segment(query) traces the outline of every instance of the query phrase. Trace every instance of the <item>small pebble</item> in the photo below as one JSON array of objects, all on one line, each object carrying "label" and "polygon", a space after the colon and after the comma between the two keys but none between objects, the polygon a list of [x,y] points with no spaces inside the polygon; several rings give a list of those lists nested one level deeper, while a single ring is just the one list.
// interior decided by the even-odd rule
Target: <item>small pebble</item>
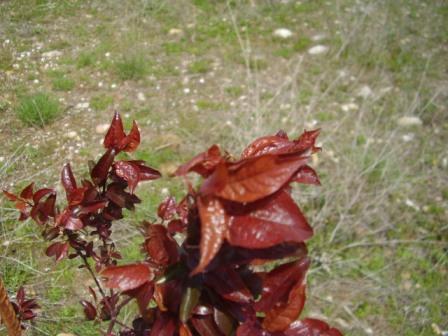
[{"label": "small pebble", "polygon": [[77,136],[77,132],[75,131],[71,131],[67,133],[67,137],[71,138],[75,138]]},{"label": "small pebble", "polygon": [[309,49],[308,50],[308,54],[313,55],[317,55],[327,53],[329,49],[327,46],[321,45],[317,45],[315,46],[314,46]]},{"label": "small pebble", "polygon": [[137,97],[138,100],[142,102],[146,101],[146,98],[143,92],[138,92]]},{"label": "small pebble", "polygon": [[285,39],[289,38],[293,35],[292,31],[286,28],[279,28],[275,30],[273,34],[276,38],[277,37]]},{"label": "small pebble", "polygon": [[422,121],[419,117],[413,116],[406,116],[399,118],[397,121],[398,125],[401,126],[407,127],[408,126],[420,126],[422,125]]},{"label": "small pebble", "polygon": [[95,129],[96,133],[101,134],[105,133],[109,128],[109,124],[101,124],[97,125]]}]

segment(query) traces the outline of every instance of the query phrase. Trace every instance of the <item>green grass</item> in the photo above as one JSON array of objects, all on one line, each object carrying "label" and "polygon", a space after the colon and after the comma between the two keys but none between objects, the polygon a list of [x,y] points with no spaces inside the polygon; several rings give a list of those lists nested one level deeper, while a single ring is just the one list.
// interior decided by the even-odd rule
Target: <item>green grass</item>
[{"label": "green grass", "polygon": [[195,74],[203,74],[209,72],[211,69],[210,62],[211,61],[203,59],[205,60],[200,60],[196,61],[189,65],[189,72]]},{"label": "green grass", "polygon": [[138,55],[136,56],[125,56],[115,64],[115,71],[118,77],[123,81],[128,80],[135,80],[144,78],[148,74],[150,66],[148,62],[143,56]]},{"label": "green grass", "polygon": [[91,98],[90,102],[90,106],[94,109],[98,111],[100,111],[104,110],[111,105],[112,105],[113,101],[113,97],[110,96],[105,94],[101,94]]},{"label": "green grass", "polygon": [[34,126],[43,127],[49,124],[59,116],[61,112],[61,107],[58,101],[52,96],[46,93],[37,93],[20,98],[19,103],[15,111],[18,118],[24,123],[29,126]]},{"label": "green grass", "polygon": [[52,86],[55,91],[71,91],[75,86],[75,81],[66,75],[62,73],[57,73],[54,77],[52,81]]}]

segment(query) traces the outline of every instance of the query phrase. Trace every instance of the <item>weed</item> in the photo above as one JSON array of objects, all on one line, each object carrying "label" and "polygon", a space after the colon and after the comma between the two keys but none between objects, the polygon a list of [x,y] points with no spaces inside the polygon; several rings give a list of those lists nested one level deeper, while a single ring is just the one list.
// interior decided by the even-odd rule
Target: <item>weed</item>
[{"label": "weed", "polygon": [[53,79],[52,81],[53,89],[57,91],[69,91],[73,89],[75,85],[75,84],[74,80],[70,79],[64,75]]},{"label": "weed", "polygon": [[113,97],[104,94],[100,94],[91,98],[90,102],[90,106],[94,109],[98,111],[100,111],[104,110],[108,107],[113,103]]},{"label": "weed", "polygon": [[54,98],[48,94],[41,92],[42,93],[37,93],[27,96],[21,98],[19,104],[19,105],[16,109],[16,113],[19,119],[26,124],[30,126],[36,126],[43,127],[48,124],[52,122],[61,112],[61,108],[59,102]]},{"label": "weed", "polygon": [[116,63],[116,73],[120,79],[124,81],[127,80],[131,80],[140,79],[147,75],[149,70],[149,63],[141,56],[125,56],[124,58]]}]

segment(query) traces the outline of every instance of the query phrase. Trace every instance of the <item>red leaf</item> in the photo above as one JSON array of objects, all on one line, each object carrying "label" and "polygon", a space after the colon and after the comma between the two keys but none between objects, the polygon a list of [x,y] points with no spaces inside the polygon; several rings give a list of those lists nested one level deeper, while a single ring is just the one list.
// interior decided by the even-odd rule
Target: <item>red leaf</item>
[{"label": "red leaf", "polygon": [[259,138],[252,142],[243,152],[241,156],[242,159],[252,157],[259,156],[270,153],[272,154],[274,153],[276,154],[285,153],[287,148],[291,148],[293,146],[293,142],[283,137],[275,135],[276,136],[267,136]]},{"label": "red leaf", "polygon": [[187,324],[181,323],[181,325],[179,327],[179,336],[193,336],[193,335],[189,328]]},{"label": "red leaf", "polygon": [[61,172],[61,182],[65,190],[67,195],[67,196],[68,201],[72,192],[77,189],[77,185],[72,171],[69,163],[66,163],[63,167],[62,171]]},{"label": "red leaf", "polygon": [[232,214],[229,226],[228,237],[230,244],[253,249],[264,248],[270,247],[285,242],[302,242],[311,237],[314,233],[299,208],[289,194],[285,191],[281,191],[269,198],[248,206],[246,212],[241,214]]},{"label": "red leaf", "polygon": [[95,320],[95,319],[97,315],[97,311],[94,305],[88,301],[84,300],[81,300],[80,302],[83,307],[84,312],[86,319],[90,321]]},{"label": "red leaf", "polygon": [[175,175],[179,176],[183,176],[192,171],[197,173],[204,177],[208,176],[213,172],[215,168],[223,159],[221,155],[219,147],[217,145],[213,145],[205,152],[199,154],[185,164],[182,165],[176,170]]},{"label": "red leaf", "polygon": [[119,150],[122,150],[126,152],[133,152],[137,148],[140,143],[140,134],[137,123],[133,120],[133,125],[131,130],[129,134],[120,142],[119,146]]},{"label": "red leaf", "polygon": [[164,220],[168,220],[172,218],[175,215],[177,206],[175,199],[171,196],[164,198],[164,200],[160,204],[158,208],[157,213],[160,218]]},{"label": "red leaf", "polygon": [[292,323],[289,327],[284,333],[285,336],[311,336],[309,335],[316,336],[344,336],[341,332],[335,328],[331,328],[328,324],[322,321],[314,319],[308,318],[301,321],[296,321]]},{"label": "red leaf", "polygon": [[15,195],[5,190],[3,190],[3,194],[8,198],[8,200],[12,201],[16,201],[20,199]]},{"label": "red leaf", "polygon": [[147,309],[149,303],[153,297],[154,289],[154,285],[152,282],[148,281],[142,285],[138,287],[131,290],[129,290],[123,293],[131,297],[136,299],[141,315],[144,315]]},{"label": "red leaf", "polygon": [[192,318],[191,321],[195,329],[199,334],[201,336],[225,336],[218,327],[214,321],[212,316],[211,315],[208,315],[204,316],[197,316]]},{"label": "red leaf", "polygon": [[155,322],[151,329],[151,334],[150,332],[149,336],[175,336],[176,334],[177,328],[177,324],[174,318],[168,314],[166,313],[159,313]]},{"label": "red leaf", "polygon": [[50,257],[54,256],[56,262],[61,260],[68,255],[68,247],[69,247],[68,243],[64,243],[58,242],[52,244],[46,249],[45,254],[49,257]]},{"label": "red leaf", "polygon": [[115,149],[111,148],[106,151],[97,163],[93,168],[91,172],[91,176],[93,181],[97,186],[102,185],[105,181],[107,177],[110,168],[114,160],[116,152]]},{"label": "red leaf", "polygon": [[56,198],[56,194],[51,194],[45,201],[41,209],[41,210],[45,216],[54,217],[55,217],[55,210]]},{"label": "red leaf", "polygon": [[285,302],[293,286],[297,283],[302,283],[309,266],[309,258],[304,258],[303,260],[282,265],[267,274],[263,280],[262,293],[261,299],[255,304],[255,309],[258,311],[263,311],[267,312],[280,302]]},{"label": "red leaf", "polygon": [[227,232],[228,218],[222,205],[219,199],[211,197],[206,198],[198,197],[197,201],[201,225],[200,254],[200,261],[196,268],[192,271],[191,275],[193,275],[204,271],[207,266],[217,253],[222,245],[225,236]]},{"label": "red leaf", "polygon": [[153,273],[149,266],[145,264],[129,264],[131,265],[117,266],[112,266],[107,268],[100,273],[106,278],[105,285],[109,288],[117,288],[122,291],[126,291],[134,289],[144,284],[145,282],[152,281],[154,277]]},{"label": "red leaf", "polygon": [[114,163],[114,170],[117,175],[118,176],[124,179],[128,184],[130,192],[133,193],[139,181],[139,170],[138,166],[135,165],[130,162],[126,161],[119,161]]},{"label": "red leaf", "polygon": [[266,155],[262,156],[243,160],[228,166],[228,177],[224,187],[220,188],[219,180],[223,178],[215,172],[207,180],[200,189],[203,194],[214,194],[225,199],[242,203],[255,201],[270,195],[282,188],[292,177],[298,169],[306,164],[307,159],[300,156],[284,156]]},{"label": "red leaf", "polygon": [[153,180],[157,179],[161,177],[161,173],[155,169],[145,165],[143,161],[136,161],[134,160],[129,162],[137,165],[139,169],[139,177],[140,181]]},{"label": "red leaf", "polygon": [[115,113],[110,126],[106,135],[103,143],[105,148],[110,149],[117,149],[119,145],[123,140],[125,137],[125,135],[121,118],[118,112],[115,112]]},{"label": "red leaf", "polygon": [[303,183],[301,184],[319,185],[321,184],[317,174],[315,170],[307,165],[304,166],[298,170],[295,176],[292,181],[292,182]]},{"label": "red leaf", "polygon": [[23,189],[20,195],[21,198],[26,199],[32,199],[33,195],[33,192],[34,182],[31,183]]},{"label": "red leaf", "polygon": [[42,198],[49,194],[54,192],[54,190],[49,188],[42,188],[34,193],[33,198],[34,203],[38,203]]},{"label": "red leaf", "polygon": [[96,201],[81,206],[78,215],[91,214],[95,213],[99,210],[104,208],[107,204],[107,201]]},{"label": "red leaf", "polygon": [[304,280],[297,282],[291,290],[289,294],[287,302],[283,304],[278,304],[269,311],[267,312],[262,324],[265,329],[271,332],[283,331],[287,329],[291,323],[297,319],[302,311],[305,303],[305,285],[302,281]]},{"label": "red leaf", "polygon": [[74,231],[82,229],[84,227],[84,223],[80,219],[75,217],[69,216],[64,223],[64,225],[65,229]]},{"label": "red leaf", "polygon": [[267,154],[297,154],[305,156],[320,150],[321,149],[314,146],[317,137],[318,137],[320,130],[319,129],[311,131],[306,131],[296,140],[290,141],[285,132],[279,131],[275,136],[267,136],[257,139],[248,146],[243,152],[241,157],[242,159],[251,157],[255,157]]},{"label": "red leaf", "polygon": [[205,283],[212,288],[220,295],[225,299],[231,301],[241,303],[248,303],[252,301],[252,296],[249,290],[241,278],[238,272],[231,266],[227,267],[222,267],[212,272],[207,273],[205,277]]},{"label": "red leaf", "polygon": [[116,175],[124,179],[128,184],[131,193],[133,193],[136,187],[140,181],[147,180],[153,180],[158,178],[162,175],[156,170],[147,166],[145,166],[143,161],[119,161],[113,164],[114,170]]},{"label": "red leaf", "polygon": [[176,241],[172,237],[168,235],[167,229],[163,225],[157,224],[149,225],[147,232],[147,237],[144,244],[145,249],[151,261],[155,262],[157,265],[166,266],[174,263],[178,261],[179,257],[177,245]]}]

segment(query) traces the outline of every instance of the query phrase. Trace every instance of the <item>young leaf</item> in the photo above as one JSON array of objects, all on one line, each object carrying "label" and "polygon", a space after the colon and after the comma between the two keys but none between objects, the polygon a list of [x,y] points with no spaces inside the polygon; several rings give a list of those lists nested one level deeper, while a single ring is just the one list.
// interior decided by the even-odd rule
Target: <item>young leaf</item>
[{"label": "young leaf", "polygon": [[106,152],[100,159],[91,171],[91,173],[92,181],[98,186],[102,185],[105,181],[108,175],[109,170],[114,160],[116,152],[114,148],[109,148]]},{"label": "young leaf", "polygon": [[201,225],[200,254],[200,261],[196,268],[192,271],[191,275],[193,275],[204,271],[207,266],[213,258],[218,252],[224,240],[224,238],[227,232],[228,218],[223,207],[221,201],[217,198],[211,197],[203,198],[198,196],[197,201]]},{"label": "young leaf", "polygon": [[56,262],[61,260],[68,255],[68,243],[64,243],[58,242],[52,244],[46,249],[45,254],[49,257],[50,257],[54,256]]},{"label": "young leaf", "polygon": [[154,277],[153,273],[149,266],[145,264],[129,264],[131,265],[117,266],[112,266],[107,268],[101,272],[101,275],[106,278],[105,285],[109,288],[116,288],[122,291],[128,291],[136,288],[144,284],[145,282],[152,281]]},{"label": "young leaf", "polygon": [[256,201],[274,193],[283,187],[292,177],[297,170],[306,164],[307,159],[300,156],[287,156],[265,155],[263,156],[248,159],[232,164],[228,166],[228,177],[224,187],[220,188],[219,180],[222,178],[215,172],[211,175],[203,185],[200,192],[205,195],[214,194],[227,200],[243,203]]},{"label": "young leaf", "polygon": [[213,172],[215,168],[223,159],[221,155],[219,147],[217,145],[213,145],[205,152],[199,154],[192,159],[187,163],[180,166],[175,173],[176,176],[182,176],[187,174],[190,172],[195,172],[203,177],[207,177]]},{"label": "young leaf", "polygon": [[297,282],[293,287],[290,292],[287,301],[279,303],[277,305],[267,312],[262,324],[265,329],[271,332],[284,331],[288,328],[290,324],[298,318],[303,309],[305,302],[305,285],[302,278],[301,281]]},{"label": "young leaf", "polygon": [[228,240],[233,245],[254,249],[265,248],[270,247],[285,242],[302,242],[311,237],[313,232],[302,213],[297,205],[288,193],[282,190],[271,197],[247,207],[246,213],[238,214],[232,214],[228,234]]},{"label": "young leaf", "polygon": [[321,184],[318,176],[315,170],[307,165],[304,166],[298,170],[295,176],[292,181],[292,182],[303,183],[301,184],[319,185]]},{"label": "young leaf", "polygon": [[97,313],[97,311],[94,305],[88,301],[84,300],[81,300],[80,302],[83,307],[84,314],[87,320],[91,321],[96,319]]},{"label": "young leaf", "polygon": [[33,192],[34,182],[31,183],[23,189],[21,193],[20,192],[20,197],[24,199],[32,199],[33,195]]},{"label": "young leaf", "polygon": [[63,168],[61,172],[61,182],[65,190],[67,195],[67,199],[71,198],[70,197],[70,194],[76,189],[77,189],[76,181],[73,174],[71,167],[69,163],[68,163],[63,166]]},{"label": "young leaf", "polygon": [[121,141],[119,145],[119,150],[122,150],[126,152],[134,152],[140,143],[140,134],[137,123],[134,120],[133,122],[132,128],[129,134],[123,139]]},{"label": "young leaf", "polygon": [[118,112],[115,112],[110,126],[104,139],[103,143],[105,148],[109,149],[113,149],[113,148],[117,149],[119,145],[123,140],[125,136],[123,125],[121,118]]},{"label": "young leaf", "polygon": [[296,321],[292,323],[289,327],[284,333],[285,336],[306,336],[310,335],[315,336],[344,336],[341,332],[335,328],[331,328],[328,324],[322,321],[309,318],[307,318],[301,321]]}]

